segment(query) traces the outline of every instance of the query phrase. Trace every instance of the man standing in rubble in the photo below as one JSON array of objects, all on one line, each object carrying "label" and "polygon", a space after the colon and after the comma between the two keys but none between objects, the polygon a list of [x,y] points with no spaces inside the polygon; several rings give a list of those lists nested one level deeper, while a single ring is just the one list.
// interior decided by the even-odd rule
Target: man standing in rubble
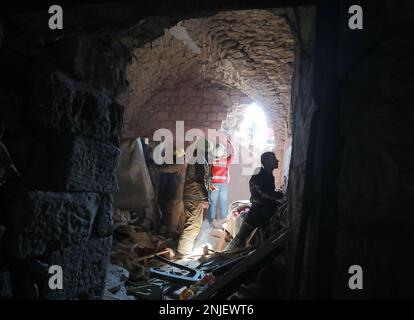
[{"label": "man standing in rubble", "polygon": [[[185,222],[183,231],[179,238],[177,249],[177,257],[188,255],[192,252],[194,242],[200,231],[203,218],[203,211],[209,207],[209,202],[208,193],[210,181],[210,172],[208,162],[208,153],[211,149],[211,143],[205,139],[199,141],[197,149],[198,156],[197,157],[198,161],[194,163],[187,163],[186,177],[185,177],[183,197],[184,202]],[[201,151],[204,155],[199,157]]]},{"label": "man standing in rubble", "polygon": [[[165,206],[165,210],[167,226],[167,232],[168,236],[175,238],[180,234],[184,224],[184,216],[183,193],[187,166],[184,160],[179,162],[179,159],[185,159],[185,151],[182,149],[175,149],[173,152],[173,164],[165,164],[154,166],[152,167],[153,175],[166,174],[172,175],[172,186],[168,184],[169,192]],[[160,190],[160,181],[157,180],[158,189],[157,193],[159,196]]]},{"label": "man standing in rubble", "polygon": [[275,154],[272,152],[266,152],[261,155],[261,162],[262,166],[259,172],[251,177],[249,184],[251,195],[250,201],[252,205],[243,222],[238,233],[225,249],[228,250],[233,250],[244,247],[248,238],[254,230],[254,229],[262,227],[269,223],[272,216],[276,211],[283,199],[283,193],[275,191],[275,186],[273,172],[278,166],[278,161]]},{"label": "man standing in rubble", "polygon": [[[210,197],[211,204],[209,209],[208,220],[211,226],[216,227],[215,222],[217,218],[216,213],[217,201],[220,205],[221,222],[227,218],[228,194],[228,190],[230,178],[229,172],[234,156],[235,150],[229,138],[227,136],[227,144],[226,148],[223,144],[217,144],[214,150],[214,158],[210,167],[212,176],[211,180]],[[217,224],[221,226],[221,223]]]}]

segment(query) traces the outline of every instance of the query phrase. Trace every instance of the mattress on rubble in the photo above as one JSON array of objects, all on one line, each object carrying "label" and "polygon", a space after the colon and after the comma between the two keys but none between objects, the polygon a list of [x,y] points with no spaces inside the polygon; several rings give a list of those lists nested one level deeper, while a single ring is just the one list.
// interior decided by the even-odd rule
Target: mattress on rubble
[{"label": "mattress on rubble", "polygon": [[134,212],[145,212],[145,216],[150,220],[156,224],[160,221],[160,213],[156,205],[154,188],[146,162],[143,148],[140,138],[136,139],[130,139],[122,142],[120,148],[121,153],[119,159],[117,176],[119,187],[119,192],[114,193],[114,203],[117,208]]},{"label": "mattress on rubble", "polygon": [[231,203],[229,207],[229,211],[226,222],[223,224],[223,228],[234,238],[240,229],[241,225],[243,222],[244,218],[248,211],[251,206],[250,200],[240,200]]}]

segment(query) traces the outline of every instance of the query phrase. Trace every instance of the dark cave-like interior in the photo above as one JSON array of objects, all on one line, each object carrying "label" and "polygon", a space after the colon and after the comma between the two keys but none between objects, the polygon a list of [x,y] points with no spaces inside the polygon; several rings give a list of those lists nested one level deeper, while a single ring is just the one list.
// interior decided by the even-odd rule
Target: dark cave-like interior
[{"label": "dark cave-like interior", "polygon": [[[0,23],[0,299],[80,300],[331,299],[412,299],[414,281],[412,252],[414,219],[410,209],[413,192],[413,62],[414,50],[411,32],[414,8],[410,1],[359,1],[364,13],[364,29],[355,31],[348,26],[350,1],[249,1],[210,1],[142,2],[89,1],[64,5],[63,29],[53,30],[48,27],[48,6],[34,5],[1,11]],[[228,250],[249,217],[258,210],[251,181],[257,167],[267,168],[260,155],[272,151],[278,162],[268,173],[273,194],[281,195],[276,208],[263,226],[255,228],[245,244],[236,250]],[[191,144],[199,146],[203,136],[210,138],[204,154],[219,154],[223,136],[234,150],[224,183],[213,182],[221,177],[207,157],[203,181],[208,181],[207,198],[188,201],[186,187],[193,168],[189,161]],[[189,255],[178,252],[183,234],[196,225],[196,231]],[[352,288],[352,270],[363,270],[363,288]],[[226,189],[226,200],[213,200],[214,186]],[[171,149],[175,163],[159,164],[156,159],[164,157]],[[189,210],[192,203],[208,202],[209,208]],[[212,203],[216,209],[214,219],[210,219]],[[62,279],[53,278],[57,266]],[[177,164],[179,158],[185,158],[185,166]],[[164,135],[171,132],[171,141]]]}]

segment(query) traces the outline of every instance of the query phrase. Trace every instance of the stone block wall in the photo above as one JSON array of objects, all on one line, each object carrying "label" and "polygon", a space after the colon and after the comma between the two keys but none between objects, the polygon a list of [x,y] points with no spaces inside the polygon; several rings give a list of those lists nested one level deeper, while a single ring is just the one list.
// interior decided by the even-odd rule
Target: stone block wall
[{"label": "stone block wall", "polygon": [[[410,30],[412,30],[414,6],[412,2],[400,2],[386,1],[381,8],[365,10],[365,23],[382,26],[358,36],[348,32],[343,32],[343,39],[353,39],[341,45],[340,57],[344,66],[351,65],[346,74],[344,85],[341,89],[341,113],[340,132],[343,139],[343,147],[340,157],[341,170],[338,181],[338,220],[336,273],[334,292],[334,297],[342,299],[414,299],[413,285],[414,281],[414,259],[411,254],[414,242],[412,231],[414,227],[414,217],[412,213],[412,197],[414,189],[414,141],[412,137],[414,114],[412,103],[414,98],[413,61],[414,47]],[[348,267],[354,264],[360,265],[364,272],[364,290],[347,291]],[[353,52],[361,57],[356,63],[346,52]],[[364,41],[364,45],[356,46],[357,41]]]},{"label": "stone block wall", "polygon": [[176,125],[176,121],[184,121],[184,128],[185,132],[191,129],[200,129],[207,135],[209,129],[220,129],[229,112],[234,104],[240,103],[240,99],[246,95],[236,89],[232,89],[224,86],[200,81],[197,82],[189,80],[178,84],[172,87],[161,89],[155,94],[142,106],[137,111],[136,121],[128,120],[125,128],[125,132],[124,136],[133,135],[152,139],[154,131],[161,128],[168,129],[175,133]]},{"label": "stone block wall", "polygon": [[[118,190],[116,172],[123,115],[123,107],[118,96],[126,89],[125,67],[129,58],[127,50],[115,38],[102,35],[87,36],[80,35],[48,39],[41,43],[30,43],[23,40],[24,36],[17,30],[5,28],[0,54],[1,65],[0,120],[5,123],[5,133],[3,139],[20,174],[20,178],[10,181],[2,188],[1,197],[0,223],[2,234],[1,242],[2,270],[9,272],[13,297],[36,299],[98,299],[102,296],[106,269],[111,249],[113,216],[112,193]],[[51,290],[48,285],[50,265],[61,265],[63,273],[63,289]],[[11,84],[9,78],[19,80],[19,85]],[[19,68],[21,62],[26,62],[25,69]]]},{"label": "stone block wall", "polygon": [[[412,231],[414,220],[410,210],[413,191],[413,141],[411,132],[413,125],[412,92],[413,46],[411,31],[413,22],[413,3],[384,1],[379,6],[369,1],[359,1],[364,13],[364,30],[350,30],[347,25],[349,17],[347,10],[353,1],[341,1],[334,5],[326,3],[314,8],[295,8],[290,16],[299,41],[295,59],[297,63],[292,85],[293,145],[289,182],[289,214],[291,226],[291,236],[288,248],[290,294],[292,298],[317,299],[412,299],[414,259],[411,254],[413,243]],[[349,285],[350,276],[349,270],[352,265],[361,266],[363,273],[363,288],[352,290]]]}]

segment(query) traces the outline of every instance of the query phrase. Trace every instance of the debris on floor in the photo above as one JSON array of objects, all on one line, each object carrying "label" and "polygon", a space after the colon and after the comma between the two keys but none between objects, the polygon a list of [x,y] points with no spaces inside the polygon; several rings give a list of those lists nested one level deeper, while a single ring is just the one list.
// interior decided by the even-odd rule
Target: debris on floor
[{"label": "debris on floor", "polygon": [[198,292],[202,291],[215,282],[215,278],[213,274],[212,273],[208,273],[204,275],[204,277],[195,284],[190,286],[190,287],[185,288],[180,294],[179,299],[182,300],[187,300],[196,296]]},{"label": "debris on floor", "polygon": [[243,215],[243,211],[247,209],[245,203],[240,203],[234,209],[226,223],[215,226],[209,224],[207,220],[203,221],[199,235],[195,241],[192,253],[188,256],[179,258],[175,256],[176,239],[167,238],[162,235],[149,232],[145,227],[136,225],[134,218],[136,214],[126,211],[117,211],[114,229],[110,268],[108,269],[107,284],[105,292],[105,299],[170,300],[186,300],[195,299],[210,287],[217,285],[221,278],[256,250],[253,246],[230,252],[223,250],[231,238],[233,229],[237,229],[238,220]]},{"label": "debris on floor", "polygon": [[129,273],[126,269],[116,265],[109,263],[107,269],[105,284],[105,289],[104,293],[103,300],[134,300],[134,298],[127,295],[127,291],[125,286],[125,282],[129,279]]},{"label": "debris on floor", "polygon": [[156,255],[172,258],[174,253],[167,239],[159,235],[153,235],[147,232],[141,227],[128,224],[116,224],[114,231],[114,241],[111,256],[111,262],[127,269],[130,273],[130,277],[132,281],[140,281],[148,279],[148,273],[146,269],[149,265],[160,264],[152,258]]},{"label": "debris on floor", "polygon": [[149,283],[147,284],[135,286],[129,286],[127,292],[131,295],[136,297],[140,299],[149,300],[163,300],[163,286],[155,283]]},{"label": "debris on floor", "polygon": [[113,246],[111,256],[111,263],[108,268],[105,295],[105,299],[142,299],[146,300],[177,299],[189,299],[214,282],[214,275],[197,269],[208,257],[212,256],[223,231],[218,229],[211,228],[207,221],[203,222],[200,236],[196,239],[192,255],[180,260],[171,261],[174,257],[174,249],[177,243],[172,239],[168,239],[161,235],[149,233],[144,227],[136,225],[136,214],[125,210],[116,210],[115,223],[113,237]]}]

